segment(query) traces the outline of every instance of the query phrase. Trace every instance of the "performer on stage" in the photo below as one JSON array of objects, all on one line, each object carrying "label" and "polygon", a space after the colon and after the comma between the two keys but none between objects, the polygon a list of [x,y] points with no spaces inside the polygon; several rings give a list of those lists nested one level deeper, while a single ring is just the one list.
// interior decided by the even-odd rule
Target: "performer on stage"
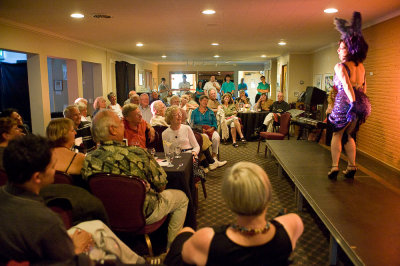
[{"label": "performer on stage", "polygon": [[331,171],[327,174],[330,179],[336,180],[339,170],[338,165],[342,148],[342,144],[348,157],[348,164],[347,168],[343,173],[346,178],[353,178],[357,169],[355,164],[356,150],[355,137],[360,125],[365,122],[365,120],[369,115],[371,110],[371,106],[365,93],[367,87],[363,62],[367,56],[368,46],[361,33],[361,14],[354,11],[351,25],[347,25],[347,20],[335,18],[335,23],[338,30],[341,34],[341,38],[337,52],[341,61],[335,67],[334,85],[338,91],[332,112],[329,118],[330,122],[334,125],[334,131],[331,144],[332,164]]}]

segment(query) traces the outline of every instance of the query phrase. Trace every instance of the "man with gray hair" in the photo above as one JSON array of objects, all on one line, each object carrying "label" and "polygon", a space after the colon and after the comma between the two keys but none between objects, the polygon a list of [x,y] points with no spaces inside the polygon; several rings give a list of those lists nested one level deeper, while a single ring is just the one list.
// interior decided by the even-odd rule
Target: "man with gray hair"
[{"label": "man with gray hair", "polygon": [[93,120],[93,134],[95,139],[100,142],[100,146],[94,151],[88,154],[85,159],[82,169],[82,178],[88,181],[88,177],[97,173],[111,173],[129,176],[136,176],[142,179],[146,183],[147,191],[143,208],[144,214],[146,218],[146,224],[152,224],[160,220],[170,213],[170,220],[168,226],[168,247],[182,227],[185,219],[188,203],[188,199],[183,191],[172,189],[165,189],[167,184],[167,176],[164,170],[150,154],[144,149],[134,146],[125,146],[123,142],[124,134],[124,124],[115,113],[109,110],[103,110],[98,113]]},{"label": "man with gray hair", "polygon": [[140,103],[139,108],[142,114],[143,118],[146,122],[150,123],[150,121],[153,115],[152,114],[149,104],[149,98],[148,94],[144,93],[140,95]]},{"label": "man with gray hair", "polygon": [[131,100],[131,98],[135,95],[137,95],[136,91],[132,90],[130,92],[129,90],[128,98],[129,99],[125,100],[124,105],[127,104],[132,103]]},{"label": "man with gray hair", "polygon": [[78,140],[77,139],[81,138],[81,143],[75,143],[77,144],[76,148],[81,152],[84,153],[88,152],[92,150],[96,147],[96,143],[93,140],[91,132],[91,123],[87,121],[81,121],[81,116],[80,112],[76,106],[74,105],[69,105],[71,106],[67,106],[63,112],[64,117],[67,118],[71,119],[74,123],[74,128],[76,131],[75,139]]},{"label": "man with gray hair", "polygon": [[158,101],[153,102],[151,106],[153,116],[150,121],[150,123],[152,127],[157,126],[164,126],[168,127],[169,126],[166,122],[165,119],[165,115],[166,107],[164,103],[160,100],[156,100]]},{"label": "man with gray hair", "polygon": [[267,132],[272,132],[273,130],[273,121],[279,122],[281,114],[286,112],[290,109],[290,105],[286,102],[284,101],[284,97],[282,92],[279,92],[277,96],[278,100],[273,103],[270,107],[270,112],[265,118],[263,124],[267,129]]}]

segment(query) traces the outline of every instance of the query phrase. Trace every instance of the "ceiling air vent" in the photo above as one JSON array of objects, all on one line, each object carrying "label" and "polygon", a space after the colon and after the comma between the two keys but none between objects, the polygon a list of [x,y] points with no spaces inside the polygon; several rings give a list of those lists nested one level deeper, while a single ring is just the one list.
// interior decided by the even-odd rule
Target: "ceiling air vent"
[{"label": "ceiling air vent", "polygon": [[102,19],[109,19],[112,17],[110,15],[102,14],[95,14],[94,13],[93,18]]}]

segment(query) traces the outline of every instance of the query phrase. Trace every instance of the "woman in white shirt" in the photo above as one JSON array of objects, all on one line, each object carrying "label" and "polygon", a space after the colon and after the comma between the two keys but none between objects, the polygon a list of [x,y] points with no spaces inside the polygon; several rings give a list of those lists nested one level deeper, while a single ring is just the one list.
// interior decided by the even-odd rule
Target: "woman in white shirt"
[{"label": "woman in white shirt", "polygon": [[[163,131],[162,135],[163,143],[167,142],[171,143],[173,147],[177,144],[179,144],[183,152],[187,152],[191,151],[194,157],[197,157],[200,151],[200,147],[198,143],[190,126],[182,124],[182,114],[178,106],[172,106],[167,108],[165,115],[165,121],[170,125],[167,129]],[[208,149],[202,152],[206,158],[204,161],[203,165],[206,169],[208,166],[210,170],[214,170],[219,166],[218,162],[213,159]],[[168,149],[164,143],[164,150]]]}]

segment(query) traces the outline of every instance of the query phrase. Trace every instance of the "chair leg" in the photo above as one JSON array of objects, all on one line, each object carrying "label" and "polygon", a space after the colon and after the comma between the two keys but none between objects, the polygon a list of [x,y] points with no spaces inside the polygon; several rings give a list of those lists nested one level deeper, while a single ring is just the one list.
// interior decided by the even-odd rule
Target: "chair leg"
[{"label": "chair leg", "polygon": [[207,194],[206,190],[205,181],[202,180],[201,182],[203,193],[205,200],[207,198]]},{"label": "chair leg", "polygon": [[261,136],[258,141],[257,155],[259,152],[259,151],[261,140]]},{"label": "chair leg", "polygon": [[266,159],[267,156],[268,148],[266,144],[265,149],[265,154],[264,155]]},{"label": "chair leg", "polygon": [[150,236],[149,238],[148,234],[143,235],[145,236],[145,240],[149,251],[149,254],[152,258],[154,255],[151,242],[150,240]]}]

